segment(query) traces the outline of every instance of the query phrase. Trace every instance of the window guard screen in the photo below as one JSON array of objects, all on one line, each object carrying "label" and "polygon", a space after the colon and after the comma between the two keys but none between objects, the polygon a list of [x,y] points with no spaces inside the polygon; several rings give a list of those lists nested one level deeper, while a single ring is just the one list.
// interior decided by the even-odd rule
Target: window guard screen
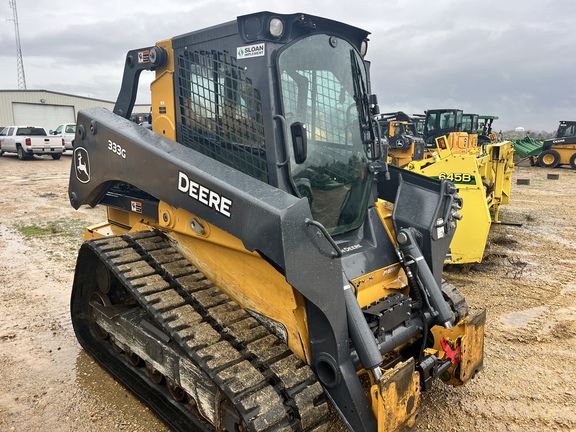
[{"label": "window guard screen", "polygon": [[255,178],[268,182],[268,170],[266,160],[265,141],[261,101],[259,91],[253,87],[251,80],[245,76],[244,69],[236,66],[236,59],[228,54],[213,50],[209,51],[184,51],[178,58],[178,92],[182,133],[180,142],[189,147]]}]

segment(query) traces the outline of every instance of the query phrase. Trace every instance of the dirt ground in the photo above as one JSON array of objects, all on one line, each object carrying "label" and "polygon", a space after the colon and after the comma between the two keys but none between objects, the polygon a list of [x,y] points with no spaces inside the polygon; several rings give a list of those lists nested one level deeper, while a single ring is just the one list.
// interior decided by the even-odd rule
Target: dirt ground
[{"label": "dirt ground", "polygon": [[[488,312],[485,346],[485,369],[465,387],[454,388],[437,383],[423,397],[415,431],[531,431],[576,430],[576,240],[574,188],[576,171],[562,168],[552,169],[523,166],[515,169],[511,203],[501,210],[502,225],[493,225],[487,249],[488,255],[482,264],[447,269],[445,277],[465,294],[470,305],[486,307]],[[67,187],[71,158],[69,153],[57,161],[44,157],[22,162],[10,154],[0,157],[0,361],[0,431],[112,431],[166,431],[166,427],[141,403],[92,361],[77,344],[69,317],[69,300],[76,254],[81,242],[83,226],[104,220],[104,209],[83,207],[77,212],[68,204]],[[530,179],[530,185],[517,185],[517,179]],[[559,174],[559,180],[546,179],[549,173]]]}]

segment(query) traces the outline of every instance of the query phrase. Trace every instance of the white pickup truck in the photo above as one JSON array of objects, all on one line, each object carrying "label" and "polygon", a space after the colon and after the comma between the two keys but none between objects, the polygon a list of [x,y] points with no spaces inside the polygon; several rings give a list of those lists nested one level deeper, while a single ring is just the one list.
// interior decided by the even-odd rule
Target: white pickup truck
[{"label": "white pickup truck", "polygon": [[65,147],[65,140],[61,137],[49,137],[44,127],[30,126],[6,126],[0,133],[0,155],[6,152],[17,153],[19,159],[23,160],[37,155],[50,154],[53,159],[60,159]]},{"label": "white pickup truck", "polygon": [[62,137],[65,141],[65,150],[73,150],[73,144],[75,136],[76,128],[76,123],[64,123],[66,124],[61,124],[54,130],[50,130],[48,134]]}]

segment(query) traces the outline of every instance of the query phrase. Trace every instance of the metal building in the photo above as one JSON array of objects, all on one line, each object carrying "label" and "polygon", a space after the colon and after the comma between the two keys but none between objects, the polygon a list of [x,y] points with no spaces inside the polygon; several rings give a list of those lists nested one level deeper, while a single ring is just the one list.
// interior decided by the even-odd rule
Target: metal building
[{"label": "metal building", "polygon": [[[75,123],[78,110],[95,107],[104,107],[112,111],[114,106],[114,102],[43,90],[0,90],[0,131],[4,126],[13,125],[27,125],[42,126],[48,131],[55,128],[62,123]],[[136,105],[133,112],[148,113],[151,105]]]}]

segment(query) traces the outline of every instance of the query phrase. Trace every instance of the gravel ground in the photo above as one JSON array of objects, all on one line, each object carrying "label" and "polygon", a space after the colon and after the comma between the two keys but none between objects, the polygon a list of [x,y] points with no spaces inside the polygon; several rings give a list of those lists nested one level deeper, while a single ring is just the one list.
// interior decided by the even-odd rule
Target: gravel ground
[{"label": "gravel ground", "polygon": [[[437,382],[431,391],[424,395],[415,431],[576,431],[576,230],[573,217],[576,207],[572,188],[576,179],[576,171],[560,168],[516,167],[511,203],[501,210],[502,224],[492,226],[485,260],[480,264],[447,268],[445,277],[465,294],[470,305],[486,307],[488,312],[485,346],[485,369],[464,388],[451,388]],[[0,381],[4,383],[0,398],[0,431],[30,431],[47,430],[70,431],[166,431],[166,427],[142,404],[87,356],[76,341],[69,318],[69,300],[76,255],[85,225],[105,220],[103,208],[73,210],[67,200],[67,186],[71,159],[69,153],[57,162],[45,156],[22,162],[10,154],[0,157],[0,363]],[[530,185],[517,185],[515,179],[530,179]],[[558,180],[547,180],[548,173],[560,174]]]}]

